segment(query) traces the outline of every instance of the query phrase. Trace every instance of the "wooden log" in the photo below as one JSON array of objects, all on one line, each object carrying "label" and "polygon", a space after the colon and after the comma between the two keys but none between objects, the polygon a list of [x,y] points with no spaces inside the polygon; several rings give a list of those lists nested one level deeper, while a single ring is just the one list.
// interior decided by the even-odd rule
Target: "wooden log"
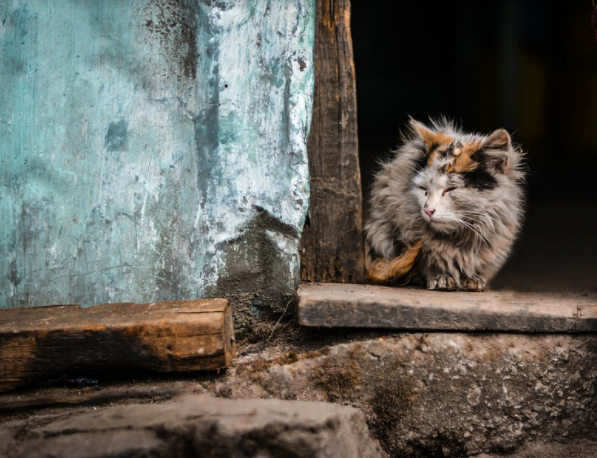
[{"label": "wooden log", "polygon": [[203,300],[174,301],[146,304],[109,304],[83,309],[76,305],[66,305],[20,309],[0,310],[0,391],[66,374],[75,375],[87,370],[93,372],[117,369],[147,369],[164,372],[222,369],[231,363],[235,350],[231,308],[226,299],[201,299]]},{"label": "wooden log", "polygon": [[309,222],[303,233],[301,255],[301,277],[302,281],[361,282],[364,275],[364,263],[362,229],[362,195],[358,153],[355,74],[350,26],[350,0],[317,0],[314,56],[315,70],[315,82],[312,125],[308,145],[308,150],[311,194],[310,199]]},{"label": "wooden log", "polygon": [[597,294],[583,295],[576,293],[522,293],[507,291],[490,291],[481,293],[428,291],[423,289],[399,288],[365,285],[312,284],[302,286],[298,292],[299,303],[297,313],[299,324],[306,326],[363,328],[376,328],[429,331],[496,331],[542,333],[597,332]]}]

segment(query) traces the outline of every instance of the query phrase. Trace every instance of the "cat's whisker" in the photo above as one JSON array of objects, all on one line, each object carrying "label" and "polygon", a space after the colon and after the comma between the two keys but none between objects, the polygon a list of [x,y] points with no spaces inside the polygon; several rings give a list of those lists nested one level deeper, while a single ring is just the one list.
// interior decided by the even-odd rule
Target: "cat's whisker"
[{"label": "cat's whisker", "polygon": [[[477,213],[469,212],[461,212],[457,214],[466,219],[471,223],[475,223],[481,225],[485,227],[489,230],[494,230],[497,222],[497,219],[488,214]],[[481,216],[481,218],[476,218],[471,215]],[[490,221],[486,221],[487,218]]]},{"label": "cat's whisker", "polygon": [[456,218],[452,219],[468,229],[469,230],[477,235],[480,240],[487,246],[490,247],[489,242],[485,236],[476,228],[473,225],[466,221],[461,219]]}]

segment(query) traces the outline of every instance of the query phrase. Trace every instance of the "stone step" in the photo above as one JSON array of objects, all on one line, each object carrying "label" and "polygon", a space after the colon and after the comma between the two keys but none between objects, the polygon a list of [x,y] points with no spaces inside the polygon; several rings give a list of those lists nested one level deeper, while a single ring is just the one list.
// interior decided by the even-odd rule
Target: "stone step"
[{"label": "stone step", "polygon": [[158,405],[132,405],[99,408],[95,411],[71,416],[61,420],[46,416],[41,426],[27,428],[27,421],[15,422],[0,429],[0,456],[12,458],[46,457],[77,458],[99,458],[151,456],[155,458],[181,456],[226,457],[232,458],[261,457],[325,458],[330,457],[357,458],[380,458],[384,456],[375,440],[369,434],[363,413],[355,408],[327,403],[273,400],[231,400],[202,395],[190,395],[169,403]]},{"label": "stone step", "polygon": [[391,329],[438,331],[487,331],[559,333],[597,332],[597,294],[553,293],[527,293],[506,291],[470,292],[450,292],[430,291],[422,289],[350,284],[311,283],[302,285],[298,291],[297,319],[300,325],[315,327],[384,328]]},{"label": "stone step", "polygon": [[[439,333],[381,333],[351,331],[346,337],[356,340],[350,343],[334,344],[303,352],[295,350],[257,362],[254,355],[239,356],[224,378],[210,388],[213,393],[235,398],[268,397],[314,401],[330,401],[363,409],[372,433],[391,456],[418,458],[435,456],[452,457],[512,453],[530,443],[570,443],[581,440],[597,441],[597,367],[594,363],[597,353],[597,337],[593,334]],[[339,333],[326,332],[331,340]],[[315,334],[312,330],[305,330],[313,339]]]},{"label": "stone step", "polygon": [[[234,399],[261,398],[344,404],[360,409],[364,414],[370,431],[391,456],[417,458],[438,457],[452,458],[468,456],[527,458],[554,458],[562,456],[592,457],[588,453],[597,441],[597,364],[597,334],[443,333],[416,333],[300,328],[292,322],[282,323],[269,342],[243,343],[232,365],[218,374],[196,374],[182,379],[166,378],[103,385],[100,392],[89,389],[46,388],[0,394],[0,456],[12,457],[1,448],[6,443],[24,447],[21,440],[50,438],[54,433],[41,428],[51,423],[69,427],[78,422],[62,423],[85,412],[108,412],[107,404],[129,404],[116,412],[126,416],[126,407],[137,411],[137,404],[153,402],[165,405],[179,405],[177,396],[201,392]],[[158,423],[162,410],[144,410],[146,417],[139,424],[138,435],[152,437],[153,420]],[[183,414],[179,424],[193,424],[203,411],[197,410],[198,416]],[[125,434],[118,425],[114,430],[114,437]],[[171,430],[165,428],[166,451]],[[570,449],[571,455],[558,455],[558,451]],[[300,427],[288,426],[301,434],[306,434]],[[65,433],[56,442],[67,441]]]}]

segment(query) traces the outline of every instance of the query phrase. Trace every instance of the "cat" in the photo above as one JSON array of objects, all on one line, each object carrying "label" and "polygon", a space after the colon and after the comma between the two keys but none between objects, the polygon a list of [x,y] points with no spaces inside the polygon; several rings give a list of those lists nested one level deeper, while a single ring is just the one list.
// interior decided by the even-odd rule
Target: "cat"
[{"label": "cat", "polygon": [[464,132],[447,119],[432,120],[429,127],[411,118],[408,131],[393,160],[384,164],[375,177],[370,199],[370,214],[365,226],[367,250],[367,274],[374,283],[389,283],[405,277],[406,282],[420,283],[431,290],[456,290],[483,291],[489,281],[506,261],[521,227],[523,216],[524,195],[522,185],[524,177],[523,154],[512,142],[510,135],[503,129],[496,130],[488,136]]}]

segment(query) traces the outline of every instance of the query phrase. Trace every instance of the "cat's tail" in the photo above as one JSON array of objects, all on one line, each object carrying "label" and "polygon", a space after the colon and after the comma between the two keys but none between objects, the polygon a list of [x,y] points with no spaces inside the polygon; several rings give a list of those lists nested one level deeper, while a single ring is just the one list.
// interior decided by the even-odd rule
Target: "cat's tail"
[{"label": "cat's tail", "polygon": [[395,280],[407,274],[412,268],[421,249],[421,242],[417,242],[415,245],[409,248],[399,256],[393,259],[379,258],[367,265],[367,274],[370,280],[375,283],[383,283]]}]

